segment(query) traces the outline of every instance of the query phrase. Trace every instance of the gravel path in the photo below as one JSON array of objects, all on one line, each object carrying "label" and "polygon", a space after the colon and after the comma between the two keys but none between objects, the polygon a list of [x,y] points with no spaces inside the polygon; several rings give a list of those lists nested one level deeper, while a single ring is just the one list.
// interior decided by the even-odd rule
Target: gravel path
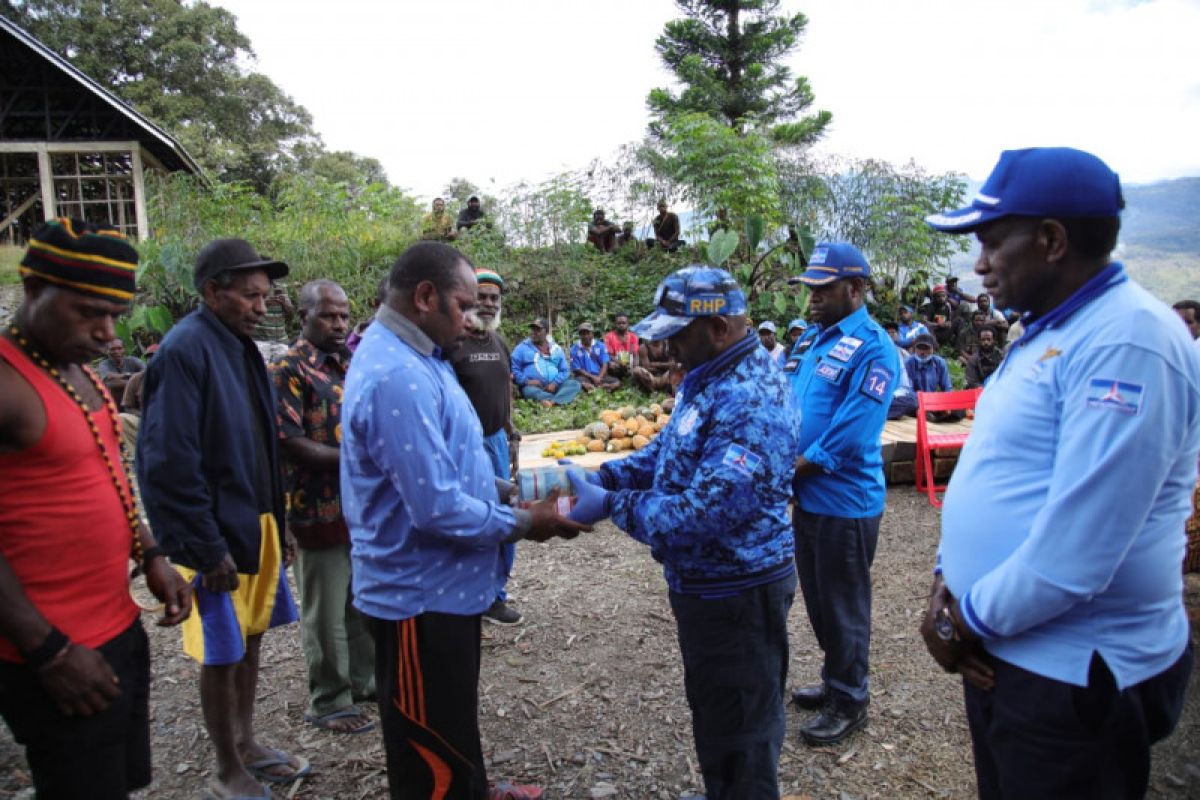
[{"label": "gravel path", "polygon": [[[510,590],[527,621],[512,628],[485,627],[481,717],[490,776],[540,782],[549,798],[616,798],[672,800],[702,787],[697,775],[678,651],[661,571],[642,547],[607,524],[573,542],[521,546]],[[812,751],[798,742],[799,713],[788,710],[789,731],[780,767],[783,794],[813,798],[973,798],[972,764],[958,681],[937,671],[916,635],[937,537],[938,513],[910,488],[898,487],[890,491],[874,573],[875,601],[870,727],[838,747]],[[386,798],[383,752],[376,734],[348,738],[315,730],[302,723],[306,682],[296,627],[266,635],[257,722],[265,742],[300,752],[313,761],[315,774],[296,787],[294,798]],[[168,800],[198,797],[208,778],[211,754],[199,715],[194,664],[180,654],[177,633],[152,629],[156,680],[152,699],[155,783],[138,797]],[[1158,746],[1150,798],[1200,797],[1200,694],[1194,681],[1184,720],[1173,737]],[[799,600],[791,615],[793,685],[816,676],[819,657]],[[32,797],[20,752],[0,725],[0,798]]]}]

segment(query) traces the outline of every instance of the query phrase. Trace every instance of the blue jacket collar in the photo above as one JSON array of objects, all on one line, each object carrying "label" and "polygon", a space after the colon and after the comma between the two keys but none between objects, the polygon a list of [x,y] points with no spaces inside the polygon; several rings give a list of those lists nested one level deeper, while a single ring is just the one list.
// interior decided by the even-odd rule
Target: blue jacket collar
[{"label": "blue jacket collar", "polygon": [[1057,307],[1036,318],[1027,312],[1021,319],[1026,326],[1024,334],[1013,344],[1021,344],[1034,339],[1042,330],[1058,328],[1079,310],[1111,289],[1129,280],[1120,262],[1112,262],[1081,287]]},{"label": "blue jacket collar", "polygon": [[854,333],[861,327],[869,323],[870,317],[865,304],[829,327],[821,329],[818,338],[823,338],[833,332],[843,335],[850,335]]}]

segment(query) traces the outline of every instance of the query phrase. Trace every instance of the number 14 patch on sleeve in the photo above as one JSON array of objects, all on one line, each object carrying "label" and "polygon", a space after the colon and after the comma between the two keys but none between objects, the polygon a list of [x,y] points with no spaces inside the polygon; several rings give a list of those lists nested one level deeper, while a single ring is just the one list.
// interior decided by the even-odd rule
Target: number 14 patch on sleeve
[{"label": "number 14 patch on sleeve", "polygon": [[874,363],[866,374],[860,387],[861,392],[872,399],[881,403],[890,401],[890,387],[895,378],[895,374],[884,366],[878,363]]}]

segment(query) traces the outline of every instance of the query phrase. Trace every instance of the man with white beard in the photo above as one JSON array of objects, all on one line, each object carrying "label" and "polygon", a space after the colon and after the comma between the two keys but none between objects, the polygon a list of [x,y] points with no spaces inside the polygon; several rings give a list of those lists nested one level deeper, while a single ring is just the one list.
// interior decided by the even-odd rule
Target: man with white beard
[{"label": "man with white beard", "polygon": [[[449,358],[460,383],[475,409],[483,428],[484,440],[496,476],[505,480],[511,480],[516,471],[520,436],[511,423],[512,387],[510,370],[510,349],[497,332],[501,321],[501,299],[504,282],[499,273],[486,269],[477,269],[478,305],[473,311],[474,319],[470,321],[470,334]],[[496,600],[483,615],[485,620],[499,625],[514,625],[521,621],[522,615],[507,604],[507,595],[502,585]],[[515,557],[515,543],[500,544],[506,581],[511,571]]]}]

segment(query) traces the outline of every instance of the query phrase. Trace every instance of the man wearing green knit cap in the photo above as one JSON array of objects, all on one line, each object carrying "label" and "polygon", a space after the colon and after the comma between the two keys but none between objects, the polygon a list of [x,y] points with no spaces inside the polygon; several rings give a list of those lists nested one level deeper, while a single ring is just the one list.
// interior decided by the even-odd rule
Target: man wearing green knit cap
[{"label": "man wearing green knit cap", "polygon": [[[501,303],[504,281],[498,273],[489,269],[477,269],[478,301],[470,327],[470,336],[449,357],[460,383],[475,409],[483,428],[484,440],[496,476],[509,481],[517,468],[517,452],[520,436],[511,423],[512,389],[509,369],[510,349],[498,333],[501,317]],[[521,621],[521,614],[507,604],[506,591],[502,586],[495,601],[483,615],[484,619],[495,624],[514,625]],[[505,580],[510,573],[515,559],[515,543],[500,544]]]}]

